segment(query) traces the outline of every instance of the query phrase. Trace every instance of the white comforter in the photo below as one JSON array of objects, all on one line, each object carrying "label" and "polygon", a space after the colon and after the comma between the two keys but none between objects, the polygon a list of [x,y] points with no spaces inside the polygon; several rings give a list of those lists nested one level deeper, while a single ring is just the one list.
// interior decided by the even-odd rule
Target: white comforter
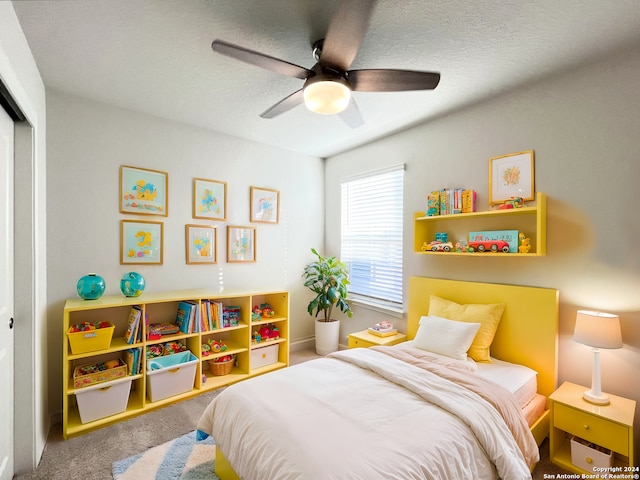
[{"label": "white comforter", "polygon": [[[212,401],[199,422],[198,429],[213,435],[216,443],[243,480],[388,479],[496,479],[515,480],[531,478],[528,465],[537,461],[538,449],[528,429],[528,439],[518,430],[519,446],[510,430],[521,427],[508,427],[498,411],[479,395],[415,364],[384,354],[384,348],[352,349],[271,373],[229,387]],[[508,417],[521,416],[514,400],[515,412],[507,404]]]}]

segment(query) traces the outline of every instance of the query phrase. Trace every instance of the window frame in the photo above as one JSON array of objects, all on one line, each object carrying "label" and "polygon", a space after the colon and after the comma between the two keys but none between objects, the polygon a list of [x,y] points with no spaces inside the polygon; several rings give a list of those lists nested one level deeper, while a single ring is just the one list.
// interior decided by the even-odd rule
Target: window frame
[{"label": "window frame", "polygon": [[[341,212],[340,219],[341,231],[340,240],[341,260],[347,264],[350,271],[349,300],[358,305],[377,311],[396,316],[401,317],[405,310],[404,287],[404,197],[405,181],[404,174],[405,164],[397,164],[386,168],[378,169],[356,175],[340,178]],[[380,297],[374,293],[376,289],[380,292],[384,287],[380,287],[380,282],[375,282],[375,275],[367,278],[374,278],[375,289],[369,291],[364,287],[357,293],[351,290],[354,280],[352,273],[353,259],[345,250],[353,250],[344,246],[350,241],[349,236],[356,236],[349,229],[345,223],[349,221],[350,211],[366,203],[366,194],[361,194],[359,199],[350,203],[346,195],[358,195],[357,188],[359,182],[361,186],[375,181],[375,177],[384,176],[388,178],[382,178],[376,188],[389,184],[400,182],[400,193],[389,190],[389,198],[397,200],[382,222],[371,222],[371,211],[363,211],[366,217],[355,224],[355,229],[364,228],[359,234],[369,237],[376,235],[375,229],[387,224],[397,229],[399,236],[382,237],[397,243],[397,249],[394,253],[395,262],[391,266],[392,272],[380,275],[381,280],[387,279],[394,287],[393,294],[385,297]],[[375,242],[371,248],[380,255],[380,245]],[[372,225],[371,229],[367,231],[363,223]],[[375,257],[369,264],[375,268],[376,262]],[[393,174],[400,174],[396,178]],[[382,263],[377,259],[378,264]]]}]

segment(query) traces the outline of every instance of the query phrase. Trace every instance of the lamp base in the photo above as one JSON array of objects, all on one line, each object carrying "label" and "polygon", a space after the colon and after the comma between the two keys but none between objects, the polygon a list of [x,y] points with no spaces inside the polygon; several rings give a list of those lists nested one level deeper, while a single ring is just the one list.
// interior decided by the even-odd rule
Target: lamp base
[{"label": "lamp base", "polygon": [[596,395],[590,390],[588,390],[583,393],[583,397],[587,402],[598,405],[608,405],[610,402],[609,398],[606,394],[602,393],[600,395]]}]

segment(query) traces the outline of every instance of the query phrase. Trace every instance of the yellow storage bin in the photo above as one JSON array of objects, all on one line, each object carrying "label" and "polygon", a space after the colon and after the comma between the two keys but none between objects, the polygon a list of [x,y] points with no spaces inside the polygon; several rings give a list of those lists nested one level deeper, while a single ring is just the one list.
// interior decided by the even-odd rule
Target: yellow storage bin
[{"label": "yellow storage bin", "polygon": [[115,327],[113,324],[109,324],[112,326],[93,330],[77,332],[71,332],[71,328],[67,333],[72,354],[81,354],[105,349],[109,348]]}]

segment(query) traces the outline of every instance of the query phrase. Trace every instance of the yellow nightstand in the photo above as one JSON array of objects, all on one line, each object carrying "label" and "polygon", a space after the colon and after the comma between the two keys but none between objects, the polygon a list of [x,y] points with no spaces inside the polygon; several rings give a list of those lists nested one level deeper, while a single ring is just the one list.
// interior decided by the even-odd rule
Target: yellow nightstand
[{"label": "yellow nightstand", "polygon": [[[614,466],[625,467],[634,467],[633,425],[636,402],[625,398],[609,394],[610,404],[605,406],[594,405],[584,400],[581,394],[589,388],[568,382],[564,382],[550,397],[551,402],[550,457],[553,463],[567,470],[582,474],[587,473],[593,476],[594,472],[585,470],[572,463],[570,439],[573,435],[610,450],[614,453]],[[594,461],[587,456],[583,459],[587,465]],[[604,475],[612,471],[604,471]]]},{"label": "yellow nightstand", "polygon": [[384,337],[377,336],[370,333],[366,330],[349,334],[348,339],[348,348],[355,348],[364,347],[366,348],[374,346],[388,346],[397,344],[406,341],[406,335],[401,333]]}]

